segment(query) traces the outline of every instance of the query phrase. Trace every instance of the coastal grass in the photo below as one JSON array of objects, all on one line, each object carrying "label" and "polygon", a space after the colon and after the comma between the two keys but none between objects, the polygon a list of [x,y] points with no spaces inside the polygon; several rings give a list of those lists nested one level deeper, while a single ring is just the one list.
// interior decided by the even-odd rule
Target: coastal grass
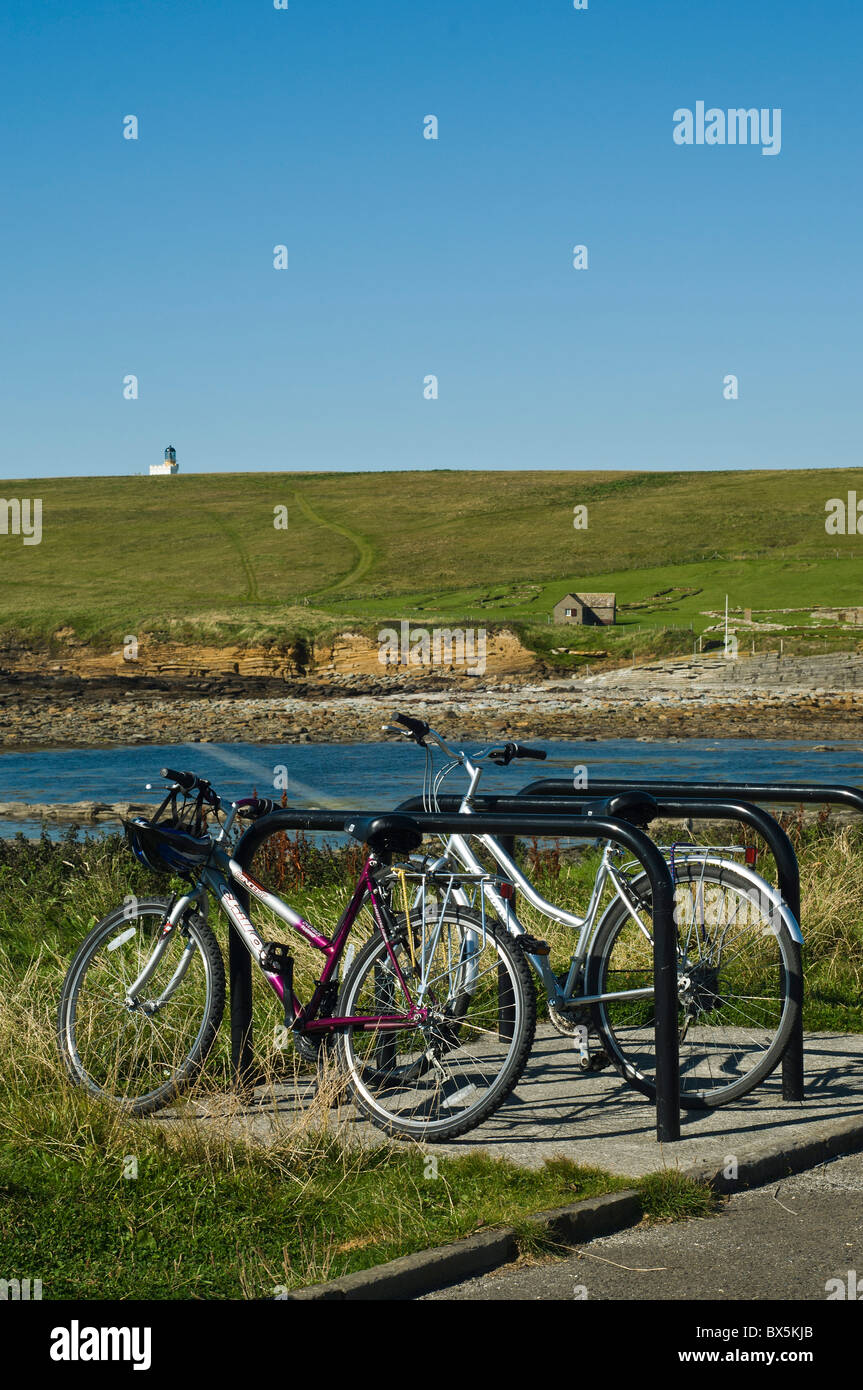
[{"label": "coastal grass", "polygon": [[[342,1131],[305,1121],[262,1139],[253,1130],[196,1118],[191,1112],[169,1120],[134,1120],[68,1085],[59,1074],[46,1021],[34,1007],[32,979],[14,984],[3,978],[4,1005],[0,1045],[6,1063],[0,1090],[0,1249],[4,1269],[25,1271],[43,1281],[43,1298],[105,1299],[264,1298],[497,1226],[522,1220],[529,1214],[629,1185],[599,1170],[567,1162],[533,1172],[479,1153],[432,1162],[415,1145],[349,1143]],[[22,999],[20,983],[29,985],[29,998]]]},{"label": "coastal grass", "polygon": [[[596,660],[629,656],[691,652],[693,639],[717,623],[728,594],[733,612],[749,606],[763,626],[741,634],[741,649],[773,650],[781,637],[768,623],[788,623],[785,650],[818,651],[857,647],[858,635],[834,623],[813,621],[813,606],[858,604],[862,561],[855,537],[826,535],[825,503],[857,486],[853,470],[793,471],[640,473],[575,471],[231,474],[59,479],[7,483],[6,493],[42,497],[42,543],[0,546],[0,576],[5,600],[0,638],[57,652],[76,642],[105,651],[120,647],[126,634],[184,643],[288,648],[348,628],[369,632],[405,618],[423,624],[510,626],[554,668],[573,656]],[[551,607],[568,591],[614,590],[620,606],[616,629],[553,628]],[[575,505],[588,507],[587,529],[573,529]],[[287,508],[288,528],[277,525],[277,508]]]},{"label": "coastal grass", "polygon": [[[161,894],[167,884],[131,861],[118,836],[82,838],[72,831],[61,841],[0,840],[0,1266],[42,1280],[44,1298],[266,1298],[498,1225],[515,1225],[526,1256],[544,1254],[545,1245],[529,1215],[634,1184],[559,1157],[532,1171],[477,1151],[455,1159],[384,1139],[358,1143],[339,1107],[340,1080],[326,1069],[303,1108],[292,1107],[261,1124],[267,1105],[256,1107],[230,1088],[226,1026],[200,1080],[186,1101],[148,1119],[136,1119],[68,1084],[53,1041],[57,999],[68,961],[91,923],[131,894]],[[863,831],[788,822],[800,853],[806,930],[807,1028],[860,1031],[863,982]],[[309,918],[325,928],[335,924],[354,865],[351,855],[286,838],[258,868]],[[596,861],[529,844],[521,846],[539,886],[558,901],[583,904]],[[683,1219],[712,1210],[710,1191],[665,1170],[637,1182],[649,1220]],[[279,1048],[272,999],[260,988],[255,995],[256,1040],[264,1099],[270,1085],[293,1077],[298,1093],[311,1085],[294,1055]],[[308,988],[316,962],[297,957],[301,988]]]},{"label": "coastal grass", "polygon": [[[68,960],[92,922],[132,893],[149,897],[165,886],[129,859],[118,836],[81,839],[72,831],[60,841],[0,840],[0,1268],[42,1281],[44,1298],[105,1299],[264,1298],[500,1225],[515,1225],[526,1251],[537,1241],[530,1214],[634,1185],[603,1170],[556,1158],[535,1172],[478,1151],[454,1158],[383,1140],[359,1143],[334,1105],[340,1094],[339,1079],[325,1069],[310,1103],[262,1126],[255,1105],[231,1090],[228,1080],[227,1029],[190,1097],[153,1117],[138,1120],[68,1083],[55,1045],[56,1006]],[[336,855],[293,847],[281,860],[295,903],[324,926],[334,923],[348,865]],[[695,1195],[675,1176],[673,1202],[666,1184],[642,1180],[645,1211],[653,1220],[692,1214]],[[268,1044],[263,998],[255,998],[263,1091],[291,1074],[292,1060]],[[297,1089],[303,1088],[302,1069],[292,1062]]]}]

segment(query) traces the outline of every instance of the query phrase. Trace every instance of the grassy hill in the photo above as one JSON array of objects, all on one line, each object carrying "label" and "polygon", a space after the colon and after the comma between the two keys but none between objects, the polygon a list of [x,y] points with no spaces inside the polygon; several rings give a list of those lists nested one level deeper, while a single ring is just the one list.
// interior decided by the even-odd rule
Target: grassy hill
[{"label": "grassy hill", "polygon": [[[687,630],[682,649],[711,621],[701,613],[730,605],[761,610],[800,608],[799,628],[810,635],[811,606],[863,603],[863,537],[825,534],[825,503],[859,485],[856,470],[710,473],[562,472],[414,472],[362,474],[229,474],[11,481],[0,485],[4,497],[42,497],[44,538],[39,546],[24,546],[20,537],[0,534],[0,630],[4,636],[42,642],[62,628],[102,646],[117,642],[127,633],[221,641],[288,641],[332,627],[369,627],[404,618],[430,623],[517,624],[533,644],[547,647],[563,639],[547,622],[551,607],[568,590],[614,589],[622,605],[620,630],[565,632],[568,646],[596,647],[658,640],[657,628]],[[588,529],[573,529],[573,507],[588,507]],[[273,525],[277,507],[288,508],[288,530]]]}]

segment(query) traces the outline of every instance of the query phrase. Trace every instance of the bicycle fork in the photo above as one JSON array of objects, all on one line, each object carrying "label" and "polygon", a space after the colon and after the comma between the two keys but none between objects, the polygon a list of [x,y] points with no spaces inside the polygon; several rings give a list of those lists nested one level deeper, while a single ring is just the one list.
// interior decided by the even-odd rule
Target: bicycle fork
[{"label": "bicycle fork", "polygon": [[[125,1005],[131,1011],[141,1008],[144,1013],[152,1015],[164,1006],[175,992],[187,971],[196,948],[194,940],[189,936],[178,964],[166,987],[158,999],[142,1005],[139,1000],[140,995],[149,983],[166,951],[179,923],[192,903],[200,900],[200,892],[183,895],[175,901],[161,929],[159,939],[147,962],[137,978],[131,983],[126,992]],[[137,928],[131,927],[112,942],[108,949],[115,949],[135,934]],[[206,918],[206,900],[202,913]]]}]

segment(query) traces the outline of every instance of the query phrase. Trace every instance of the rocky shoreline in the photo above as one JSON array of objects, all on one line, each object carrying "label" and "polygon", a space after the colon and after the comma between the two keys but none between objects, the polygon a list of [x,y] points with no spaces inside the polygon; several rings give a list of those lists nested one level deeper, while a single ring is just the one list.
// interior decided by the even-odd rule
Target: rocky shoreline
[{"label": "rocky shoreline", "polygon": [[629,737],[645,739],[738,738],[857,740],[863,728],[863,657],[852,654],[828,657],[725,661],[720,658],[657,662],[591,677],[455,677],[408,672],[386,676],[336,675],[323,680],[225,676],[203,679],[132,679],[107,675],[91,679],[5,673],[0,680],[0,746],[6,751],[52,747],[211,742],[286,743],[379,741],[387,737],[380,728],[399,710],[420,715],[446,735],[462,739],[511,738],[568,741]]}]

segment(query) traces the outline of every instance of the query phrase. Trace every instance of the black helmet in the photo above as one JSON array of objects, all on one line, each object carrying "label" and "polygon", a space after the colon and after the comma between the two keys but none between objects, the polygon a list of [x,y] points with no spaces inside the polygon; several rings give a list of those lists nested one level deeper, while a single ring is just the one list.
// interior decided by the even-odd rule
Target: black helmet
[{"label": "black helmet", "polygon": [[191,875],[205,862],[214,844],[208,834],[197,836],[191,833],[186,825],[176,820],[167,820],[155,823],[142,817],[135,817],[122,822],[129,847],[140,862],[156,872]]}]

